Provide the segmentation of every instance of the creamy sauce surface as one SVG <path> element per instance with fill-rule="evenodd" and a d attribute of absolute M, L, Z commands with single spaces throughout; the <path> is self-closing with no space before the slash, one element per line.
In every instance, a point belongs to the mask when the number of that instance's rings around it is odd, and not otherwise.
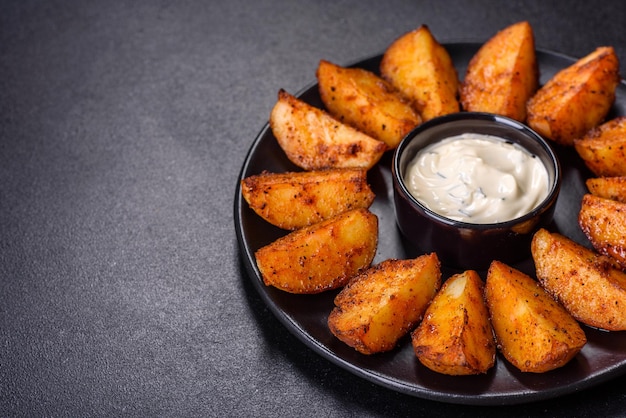
<path fill-rule="evenodd" d="M 548 194 L 548 173 L 540 159 L 521 147 L 494 136 L 479 134 L 463 134 L 458 136 L 451 137 L 430 145 L 419 152 L 409 164 L 405 175 L 407 187 L 414 197 L 431 210 L 450 219 L 477 224 L 494 223 L 511 220 L 524 215 L 533 210 Z"/>

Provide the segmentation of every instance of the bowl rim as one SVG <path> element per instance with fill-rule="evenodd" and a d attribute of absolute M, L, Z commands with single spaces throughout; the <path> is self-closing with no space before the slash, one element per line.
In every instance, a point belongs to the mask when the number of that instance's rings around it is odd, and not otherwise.
<path fill-rule="evenodd" d="M 515 225 L 523 223 L 540 215 L 556 202 L 560 190 L 562 179 L 562 172 L 559 159 L 549 142 L 526 124 L 505 116 L 486 112 L 466 111 L 460 111 L 431 119 L 419 125 L 405 135 L 394 151 L 392 159 L 392 179 L 395 186 L 409 202 L 426 216 L 439 223 L 464 229 L 480 230 L 497 229 L 509 229 Z M 553 166 L 554 178 L 550 185 L 549 191 L 543 200 L 532 210 L 521 216 L 506 221 L 487 223 L 473 223 L 449 218 L 432 210 L 415 198 L 406 186 L 400 164 L 402 154 L 417 135 L 433 127 L 463 120 L 476 120 L 488 122 L 518 131 L 530 138 L 535 140 L 546 153 L 550 162 Z M 521 147 L 530 152 L 525 145 L 517 143 Z M 550 166 L 545 168 L 550 170 Z"/>

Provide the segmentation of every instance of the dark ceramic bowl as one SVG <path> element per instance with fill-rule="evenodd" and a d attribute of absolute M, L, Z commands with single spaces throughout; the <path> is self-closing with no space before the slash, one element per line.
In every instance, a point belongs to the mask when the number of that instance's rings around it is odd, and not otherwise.
<path fill-rule="evenodd" d="M 551 222 L 561 183 L 561 172 L 558 160 L 549 144 L 538 134 L 523 124 L 508 118 L 492 114 L 471 112 L 460 112 L 433 119 L 419 126 L 405 137 L 394 153 L 392 167 L 396 221 L 399 228 L 408 241 L 424 252 L 436 252 L 442 264 L 454 268 L 480 270 L 485 270 L 494 259 L 506 263 L 513 263 L 530 257 L 530 242 L 535 231 Z M 417 200 L 408 190 L 404 178 L 407 166 L 421 149 L 440 140 L 464 133 L 474 133 L 492 135 L 520 145 L 539 158 L 546 168 L 549 176 L 549 187 L 547 197 L 532 211 L 518 218 L 504 222 L 485 224 L 471 223 L 450 219 L 431 210 Z"/>

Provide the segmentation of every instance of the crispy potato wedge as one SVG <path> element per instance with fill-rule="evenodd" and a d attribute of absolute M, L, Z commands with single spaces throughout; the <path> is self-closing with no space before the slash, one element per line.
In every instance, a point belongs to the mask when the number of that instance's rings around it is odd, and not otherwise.
<path fill-rule="evenodd" d="M 370 265 L 375 255 L 378 241 L 378 218 L 366 209 L 355 209 L 316 224 L 294 231 L 263 247 L 255 252 L 256 261 L 265 284 L 291 293 L 304 294 L 312 294 L 342 287 L 356 274 Z"/>
<path fill-rule="evenodd" d="M 534 236 L 531 246 L 531 250 L 539 280 L 548 293 L 552 294 L 578 321 L 591 326 L 611 331 L 626 330 L 626 274 L 618 268 L 614 260 L 598 254 L 562 235 L 541 229 Z"/>
<path fill-rule="evenodd" d="M 404 260 L 388 259 L 366 270 L 352 279 L 349 283 L 335 298 L 335 307 L 331 312 L 328 319 L 328 325 L 332 333 L 340 340 L 364 354 L 370 354 L 392 350 L 400 338 L 407 334 L 421 318 L 426 308 L 441 285 L 440 261 L 434 252 L 414 259 Z"/>
<path fill-rule="evenodd" d="M 241 185 L 242 195 L 252 209 L 267 222 L 284 229 L 293 230 L 314 224 L 330 218 L 340 213 L 357 208 L 369 208 L 374 199 L 375 195 L 367 182 L 367 171 L 363 169 L 333 169 L 318 171 L 292 172 L 286 173 L 273 173 L 265 172 L 242 179 Z"/>
<path fill-rule="evenodd" d="M 612 47 L 599 47 L 588 55 L 580 59 L 570 66 L 556 73 L 527 103 L 527 122 L 529 126 L 544 136 L 562 145 L 569 146 L 573 145 L 574 139 L 582 137 L 588 131 L 602 122 L 607 115 L 615 99 L 615 90 L 620 81 L 618 57 Z"/>
<path fill-rule="evenodd" d="M 466 375 L 486 373 L 495 363 L 496 348 L 493 331 L 483 296 L 483 281 L 473 269 L 456 274 L 446 280 L 425 312 L 423 320 L 412 333 L 412 344 L 417 357 L 423 365 L 436 372 L 451 375 Z"/>
<path fill-rule="evenodd" d="M 270 127 L 280 146 L 286 154 L 290 161 L 305 170 L 314 170 L 330 168 L 362 168 L 369 169 L 379 161 L 387 148 L 386 144 L 363 133 L 350 126 L 339 121 L 326 112 L 307 103 L 281 89 L 278 94 L 278 100 L 271 112 L 269 121 Z"/>
<path fill-rule="evenodd" d="M 463 81 L 460 88 L 460 99 L 462 107 L 468 111 L 488 112 L 503 115 L 522 122 L 526 120 L 526 103 L 538 89 L 539 81 L 539 72 L 535 49 L 534 34 L 531 26 L 526 20 L 514 24 L 498 32 L 483 45 L 470 61 Z"/>
<path fill-rule="evenodd" d="M 373 73 L 359 68 L 348 68 L 342 67 L 325 60 L 321 60 L 316 73 L 321 99 L 329 113 L 339 120 L 352 126 L 370 136 L 386 143 L 389 149 L 395 148 L 407 133 L 421 123 L 421 118 L 419 114 L 412 106 L 390 83 Z"/>
<path fill-rule="evenodd" d="M 499 261 L 493 261 L 488 271 L 485 287 L 485 296 L 500 352 L 509 362 L 523 372 L 541 373 L 561 367 L 570 361 L 582 348 L 587 343 L 585 333 L 575 319 L 531 277 Z"/>
<path fill-rule="evenodd" d="M 583 195 L 583 197 L 578 219 L 579 224 L 582 230 L 589 240 L 594 248 L 600 253 L 614 258 L 622 267 L 626 269 L 626 203 L 616 201 L 600 197 L 590 194 Z"/>
<path fill-rule="evenodd" d="M 574 140 L 574 147 L 589 169 L 597 176 L 603 177 L 616 176 L 626 176 L 626 116 L 621 116 L 610 120 L 590 130 L 581 138 Z"/>
<path fill-rule="evenodd" d="M 586 185 L 590 193 L 596 196 L 621 202 L 626 202 L 626 176 L 621 176 L 617 177 L 602 177 L 590 178 L 586 180 Z"/>
<path fill-rule="evenodd" d="M 458 98 L 458 76 L 448 51 L 434 37 L 427 25 L 423 25 L 418 28 L 399 37 L 385 50 L 380 66 L 381 76 L 393 85 L 412 101 L 424 121 L 460 110 Z"/>

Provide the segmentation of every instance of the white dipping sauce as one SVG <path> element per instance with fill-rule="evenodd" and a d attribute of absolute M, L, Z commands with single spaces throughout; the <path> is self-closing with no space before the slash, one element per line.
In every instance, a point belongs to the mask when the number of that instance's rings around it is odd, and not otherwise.
<path fill-rule="evenodd" d="M 541 160 L 521 147 L 494 136 L 468 133 L 448 138 L 430 145 L 419 152 L 409 164 L 405 176 L 408 189 L 414 197 L 431 210 L 450 219 L 479 224 L 503 222 L 517 218 L 528 213 L 544 200 L 548 193 L 548 173 Z"/>

